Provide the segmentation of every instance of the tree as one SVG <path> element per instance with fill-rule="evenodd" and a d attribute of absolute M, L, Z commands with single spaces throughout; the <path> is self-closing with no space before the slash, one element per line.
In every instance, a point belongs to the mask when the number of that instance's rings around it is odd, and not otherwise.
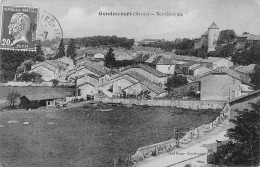
<path fill-rule="evenodd" d="M 252 110 L 246 109 L 242 111 L 236 111 L 238 115 L 233 119 L 229 121 L 234 124 L 234 128 L 227 129 L 227 136 L 231 139 L 228 143 L 224 145 L 219 147 L 215 153 L 213 153 L 211 161 L 208 163 L 214 164 L 220 166 L 233 166 L 231 167 L 237 166 L 241 167 L 241 166 L 245 167 L 250 166 L 259 166 L 259 131 L 258 126 L 259 122 L 260 104 L 252 104 Z"/>
<path fill-rule="evenodd" d="M 179 75 L 177 76 L 173 76 L 169 78 L 168 79 L 166 84 L 165 85 L 167 90 L 169 90 L 175 87 L 177 87 L 188 83 L 187 78 L 183 76 Z"/>
<path fill-rule="evenodd" d="M 260 64 L 260 43 L 256 43 L 245 45 L 248 46 L 241 50 L 236 51 L 232 56 L 232 62 L 236 63 L 237 64 L 243 65 L 256 64 Z"/>
<path fill-rule="evenodd" d="M 32 72 L 30 73 L 27 72 L 20 74 L 18 78 L 17 76 L 17 81 L 23 81 L 28 82 L 32 81 L 41 82 L 41 79 L 42 75 L 38 73 Z"/>
<path fill-rule="evenodd" d="M 104 64 L 106 67 L 113 68 L 115 66 L 116 62 L 116 60 L 114 56 L 115 56 L 115 55 L 112 48 L 110 48 L 108 52 L 105 56 L 104 60 Z"/>
<path fill-rule="evenodd" d="M 57 59 L 65 56 L 65 49 L 63 41 L 63 40 L 62 38 L 59 46 L 58 51 L 59 52 L 55 55 L 55 59 Z"/>
<path fill-rule="evenodd" d="M 9 103 L 11 107 L 11 108 L 15 108 L 15 104 L 20 96 L 20 94 L 19 93 L 15 91 L 16 92 L 12 92 L 8 93 L 7 100 Z"/>
<path fill-rule="evenodd" d="M 235 48 L 235 43 L 233 44 L 234 43 L 230 43 L 228 44 L 227 44 L 219 46 L 216 47 L 216 52 L 219 58 L 220 57 L 224 57 L 224 58 L 232 56 L 234 52 Z"/>
<path fill-rule="evenodd" d="M 206 57 L 207 59 L 207 49 L 205 48 L 201 48 L 197 49 L 197 57 L 205 59 Z"/>
<path fill-rule="evenodd" d="M 257 64 L 254 69 L 254 72 L 250 75 L 251 79 L 251 84 L 252 82 L 255 86 L 254 89 L 257 90 L 259 90 L 260 88 L 260 65 L 258 64 Z"/>
<path fill-rule="evenodd" d="M 236 34 L 234 30 L 225 29 L 227 30 L 222 30 L 219 35 L 217 42 L 217 45 L 228 44 L 234 41 L 236 37 Z"/>
<path fill-rule="evenodd" d="M 37 61 L 44 61 L 45 57 L 44 59 L 44 52 L 43 52 L 40 44 L 39 43 L 36 47 L 36 52 L 34 60 Z"/>
<path fill-rule="evenodd" d="M 69 43 L 69 45 L 67 49 L 67 57 L 70 57 L 71 59 L 75 59 L 77 55 L 76 53 L 76 49 L 75 44 L 73 39 L 71 39 Z"/>

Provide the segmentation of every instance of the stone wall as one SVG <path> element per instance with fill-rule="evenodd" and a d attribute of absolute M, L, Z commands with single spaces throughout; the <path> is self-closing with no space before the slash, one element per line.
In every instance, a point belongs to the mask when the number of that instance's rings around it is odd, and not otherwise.
<path fill-rule="evenodd" d="M 24 87 L 16 87 L 8 86 L 10 87 L 2 86 L 0 88 L 0 99 L 6 99 L 6 98 L 8 95 L 8 93 L 17 91 L 21 96 L 26 95 L 36 94 L 53 93 L 59 93 L 63 94 L 68 93 L 72 94 L 74 92 L 75 88 L 61 87 L 42 87 L 44 86 L 38 87 L 34 87 L 30 86 Z"/>
<path fill-rule="evenodd" d="M 182 108 L 191 109 L 222 109 L 224 106 L 225 102 L 221 101 L 210 101 L 190 100 L 165 100 L 145 99 L 125 98 L 109 98 L 103 97 L 101 98 L 97 96 L 95 96 L 94 100 L 106 103 L 120 103 L 130 105 L 134 105 L 132 104 L 139 105 L 158 106 L 165 106 Z"/>

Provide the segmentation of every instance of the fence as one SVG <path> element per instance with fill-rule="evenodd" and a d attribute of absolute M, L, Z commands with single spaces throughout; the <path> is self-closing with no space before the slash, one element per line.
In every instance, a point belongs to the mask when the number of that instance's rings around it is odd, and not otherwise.
<path fill-rule="evenodd" d="M 221 122 L 230 117 L 231 108 L 230 108 L 228 104 L 227 104 L 221 112 L 219 116 L 212 122 L 208 124 L 200 126 L 189 131 L 185 133 L 183 137 L 178 141 L 175 139 L 171 139 L 164 142 L 162 142 L 155 144 L 139 148 L 137 150 L 135 154 L 131 156 L 131 160 L 135 162 L 141 161 L 146 158 L 150 157 L 154 154 L 152 153 L 157 153 L 159 154 L 167 152 L 167 151 L 175 149 L 178 145 L 178 142 L 180 147 L 182 144 L 186 144 L 190 142 L 191 140 L 195 138 L 199 138 L 199 136 L 204 135 L 204 134 L 218 126 Z"/>
<path fill-rule="evenodd" d="M 139 105 L 158 106 L 166 106 L 183 108 L 190 109 L 222 109 L 224 106 L 225 102 L 223 101 L 210 101 L 190 100 L 172 100 L 152 99 L 145 99 L 125 98 L 113 98 L 101 97 L 95 96 L 95 101 L 100 101 L 106 103 L 120 103 L 130 105 L 134 105 L 132 104 Z"/>

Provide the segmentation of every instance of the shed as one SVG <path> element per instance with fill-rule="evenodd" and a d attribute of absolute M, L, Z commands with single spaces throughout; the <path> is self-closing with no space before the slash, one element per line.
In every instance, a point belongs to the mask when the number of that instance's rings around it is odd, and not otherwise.
<path fill-rule="evenodd" d="M 20 105 L 21 107 L 26 109 L 33 108 L 37 108 L 43 106 L 47 106 L 47 107 L 51 106 L 55 106 L 56 100 L 57 99 L 61 99 L 65 96 L 59 93 L 45 93 L 43 94 L 39 94 L 25 95 L 21 97 L 20 98 Z"/>

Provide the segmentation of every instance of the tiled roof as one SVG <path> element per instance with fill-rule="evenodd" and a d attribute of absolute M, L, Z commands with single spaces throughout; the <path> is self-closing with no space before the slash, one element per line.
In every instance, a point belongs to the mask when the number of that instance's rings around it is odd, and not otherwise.
<path fill-rule="evenodd" d="M 251 34 L 245 34 L 241 35 L 236 36 L 239 38 L 246 38 Z"/>
<path fill-rule="evenodd" d="M 139 64 L 135 66 L 131 66 L 131 65 L 126 67 L 121 70 L 122 71 L 123 71 L 133 68 L 140 68 L 146 71 L 147 72 L 148 72 L 158 77 L 166 77 L 167 75 L 163 73 L 162 73 L 155 69 L 146 65 L 140 64 Z"/>
<path fill-rule="evenodd" d="M 243 83 L 250 86 L 253 86 L 250 81 L 251 81 L 250 77 L 247 74 L 233 70 L 234 69 L 230 69 L 223 67 L 219 67 L 221 68 L 218 68 L 214 70 L 210 71 L 206 73 L 199 77 L 201 78 L 209 75 L 216 74 L 221 73 L 219 74 L 223 73 L 228 75 L 236 79 L 241 81 Z"/>
<path fill-rule="evenodd" d="M 89 70 L 95 74 L 99 75 L 97 76 L 102 76 L 108 73 L 109 73 L 110 69 L 109 69 L 106 67 L 90 61 L 86 61 L 85 64 L 78 67 L 77 66 L 77 71 L 79 71 L 85 68 Z M 68 72 L 68 76 L 75 73 L 76 72 L 76 68 L 73 69 Z"/>
<path fill-rule="evenodd" d="M 195 64 L 191 66 L 193 67 L 190 68 L 190 70 L 195 70 L 206 66 L 203 66 L 199 64 Z"/>
<path fill-rule="evenodd" d="M 131 55 L 124 51 L 114 51 L 115 56 L 116 60 L 132 60 L 133 58 Z"/>
<path fill-rule="evenodd" d="M 260 35 L 255 35 L 251 34 L 247 37 L 247 40 L 251 41 L 249 40 L 256 41 L 260 41 Z"/>
<path fill-rule="evenodd" d="M 37 68 L 39 67 L 43 67 L 47 68 L 47 69 L 52 71 L 55 72 L 58 70 L 53 67 L 49 65 L 45 64 L 41 64 L 39 65 L 38 65 L 32 68 L 30 71 L 32 71 Z"/>
<path fill-rule="evenodd" d="M 201 35 L 203 36 L 207 36 L 208 35 L 208 31 L 206 31 L 206 32 Z"/>
<path fill-rule="evenodd" d="M 175 60 L 163 57 L 164 56 L 159 56 L 153 63 L 157 65 L 172 65 L 180 63 L 179 62 Z"/>
<path fill-rule="evenodd" d="M 218 61 L 224 58 L 216 57 L 209 57 L 205 59 L 200 58 L 195 61 L 200 62 L 202 62 L 213 63 Z"/>
<path fill-rule="evenodd" d="M 215 23 L 214 22 L 210 25 L 209 29 L 219 29 Z"/>
<path fill-rule="evenodd" d="M 80 87 L 85 85 L 88 84 L 94 87 L 96 87 L 94 85 L 89 82 L 87 82 L 77 85 L 77 87 Z"/>
<path fill-rule="evenodd" d="M 107 51 L 108 50 L 87 50 L 85 53 L 88 55 L 94 55 L 98 53 L 100 53 L 104 55 L 106 55 Z"/>
<path fill-rule="evenodd" d="M 197 81 L 199 79 L 197 77 L 190 75 L 188 75 L 184 76 L 188 79 L 192 80 L 193 81 Z"/>
<path fill-rule="evenodd" d="M 62 98 L 66 95 L 64 95 L 60 93 L 45 93 L 43 94 L 36 94 L 28 95 L 24 95 L 29 101 L 42 100 L 55 99 Z"/>
<path fill-rule="evenodd" d="M 254 67 L 255 69 L 256 64 L 249 64 L 251 65 L 244 66 L 240 65 L 234 68 L 234 70 L 244 73 L 249 74 L 254 72 Z"/>
<path fill-rule="evenodd" d="M 124 75 L 127 75 L 139 81 L 151 81 L 149 79 L 138 73 L 133 71 L 129 72 L 124 73 Z"/>
<path fill-rule="evenodd" d="M 138 64 L 137 67 L 142 69 L 158 77 L 167 77 L 167 75 L 153 68 L 146 65 L 140 64 Z"/>
<path fill-rule="evenodd" d="M 173 60 L 182 61 L 195 61 L 199 59 L 198 57 L 192 56 L 188 56 L 178 55 L 172 54 L 167 57 Z"/>
<path fill-rule="evenodd" d="M 124 77 L 124 78 L 133 83 L 133 85 L 138 84 L 136 83 L 140 83 L 147 87 L 149 89 L 158 94 L 165 92 L 167 90 L 165 90 L 159 86 L 149 80 L 149 79 L 138 73 L 133 71 L 129 71 L 131 72 L 125 72 L 127 73 L 120 74 L 116 77 L 114 79 L 121 77 L 123 77 L 125 75 L 127 75 L 137 80 L 139 82 L 135 82 L 126 77 Z M 112 79 L 111 81 L 113 81 Z M 127 86 L 126 88 L 128 88 Z"/>
<path fill-rule="evenodd" d="M 151 90 L 157 94 L 160 94 L 166 92 L 166 90 L 155 84 L 151 82 L 145 81 L 141 81 L 143 82 L 138 82 L 140 83 L 147 87 L 147 88 Z"/>

